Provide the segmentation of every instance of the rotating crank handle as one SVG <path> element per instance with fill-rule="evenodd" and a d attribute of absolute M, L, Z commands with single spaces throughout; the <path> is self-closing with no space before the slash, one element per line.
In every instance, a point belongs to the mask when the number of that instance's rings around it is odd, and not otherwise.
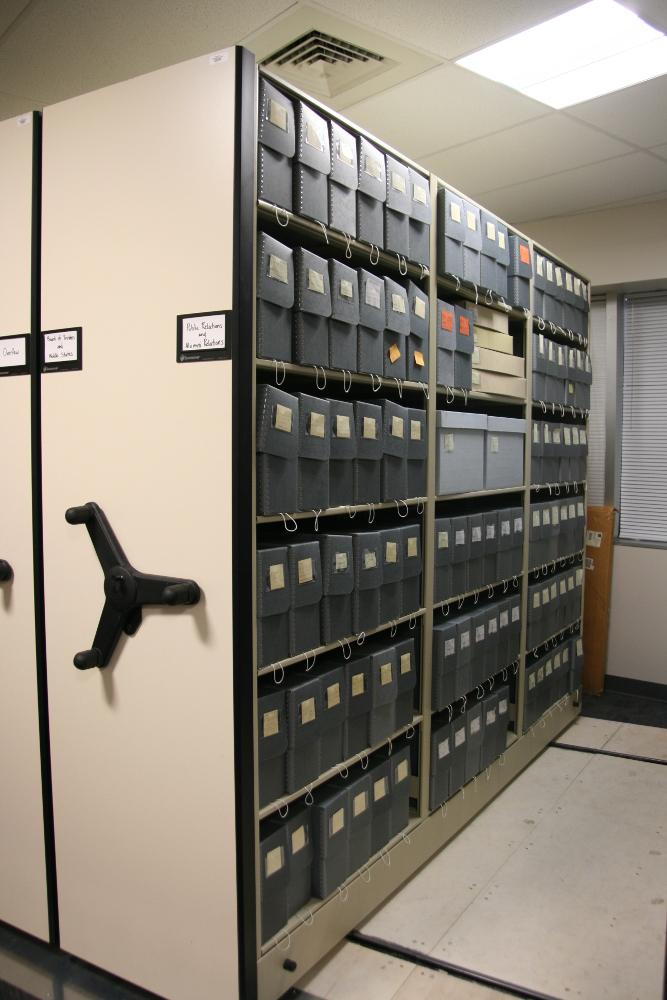
<path fill-rule="evenodd" d="M 101 651 L 96 648 L 79 652 L 73 658 L 74 665 L 80 670 L 85 670 L 101 666 L 103 661 L 103 657 Z"/>
<path fill-rule="evenodd" d="M 13 570 L 10 564 L 4 559 L 0 559 L 0 583 L 10 582 L 13 577 Z"/>
<path fill-rule="evenodd" d="M 166 587 L 163 592 L 163 599 L 166 605 L 192 605 L 198 603 L 201 594 L 199 586 L 195 582 L 191 581 L 186 583 L 174 584 Z"/>
<path fill-rule="evenodd" d="M 94 510 L 90 504 L 86 504 L 78 507 L 72 507 L 66 510 L 65 516 L 66 520 L 70 525 L 87 524 L 93 520 L 94 516 Z"/>

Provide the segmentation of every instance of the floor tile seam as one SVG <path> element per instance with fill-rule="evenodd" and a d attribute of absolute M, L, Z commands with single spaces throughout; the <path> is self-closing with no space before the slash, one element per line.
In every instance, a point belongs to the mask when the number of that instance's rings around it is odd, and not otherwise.
<path fill-rule="evenodd" d="M 543 822 L 553 812 L 560 802 L 562 797 L 568 792 L 574 783 L 592 761 L 588 761 L 571 780 L 565 789 L 561 792 L 548 812 L 534 823 L 526 832 L 524 837 L 519 840 L 500 864 L 495 868 L 493 872 L 453 921 L 449 923 L 443 933 L 430 951 L 431 956 L 443 939 L 466 913 L 485 891 L 506 865 L 510 863 L 516 854 L 536 832 Z M 550 749 L 551 745 L 545 748 L 544 754 Z"/>

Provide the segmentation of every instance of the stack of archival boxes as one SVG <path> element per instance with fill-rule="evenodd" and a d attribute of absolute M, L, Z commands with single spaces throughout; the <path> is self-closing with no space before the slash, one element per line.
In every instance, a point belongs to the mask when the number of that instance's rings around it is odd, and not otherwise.
<path fill-rule="evenodd" d="M 472 390 L 491 393 L 524 399 L 526 391 L 525 368 L 525 358 L 514 355 L 514 339 L 509 332 L 509 322 L 507 314 L 479 305 L 475 309 L 474 343 L 475 345 L 472 357 Z"/>

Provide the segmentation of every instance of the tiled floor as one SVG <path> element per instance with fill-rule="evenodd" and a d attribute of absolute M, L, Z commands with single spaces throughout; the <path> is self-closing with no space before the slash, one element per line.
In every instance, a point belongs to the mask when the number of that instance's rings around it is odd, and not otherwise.
<path fill-rule="evenodd" d="M 565 744 L 604 752 L 550 748 L 452 842 L 362 927 L 361 932 L 388 943 L 537 993 L 566 1000 L 660 1000 L 663 995 L 667 877 L 667 766 L 607 755 L 608 751 L 667 761 L 667 730 L 582 717 L 560 739 Z M 304 980 L 303 989 L 323 1000 L 411 1000 L 416 997 L 486 1000 L 503 993 L 348 943 Z"/>
<path fill-rule="evenodd" d="M 358 930 L 382 942 L 380 951 L 358 943 L 345 942 L 300 983 L 303 1000 L 484 1000 L 536 995 L 573 1000 L 661 1000 L 663 993 L 667 883 L 667 765 L 667 729 L 582 717 L 558 739 L 562 745 L 549 748 L 446 848 Z M 41 949 L 5 928 L 0 936 L 0 997 L 15 1000 L 138 1000 L 146 996 L 66 958 Z M 439 962 L 465 970 L 467 977 L 431 967 Z"/>

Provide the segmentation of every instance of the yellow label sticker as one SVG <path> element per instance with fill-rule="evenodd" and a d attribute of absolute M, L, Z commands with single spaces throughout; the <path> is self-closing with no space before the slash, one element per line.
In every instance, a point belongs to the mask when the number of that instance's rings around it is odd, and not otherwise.
<path fill-rule="evenodd" d="M 422 424 L 420 420 L 416 420 L 410 419 L 410 439 L 416 441 L 420 441 L 422 438 Z"/>
<path fill-rule="evenodd" d="M 352 806 L 353 818 L 363 814 L 367 809 L 369 804 L 368 799 L 368 791 L 363 791 L 354 796 L 353 801 L 353 808 Z"/>
<path fill-rule="evenodd" d="M 307 841 L 307 833 L 305 825 L 301 825 L 294 830 L 291 835 L 291 847 L 292 855 L 299 853 L 306 845 Z"/>
<path fill-rule="evenodd" d="M 266 738 L 270 737 L 279 733 L 279 711 L 276 709 L 263 714 L 262 727 L 263 737 Z"/>
<path fill-rule="evenodd" d="M 393 414 L 391 422 L 391 436 L 398 438 L 403 439 L 404 435 L 404 418 L 394 415 Z"/>
<path fill-rule="evenodd" d="M 300 703 L 300 721 L 302 725 L 315 721 L 316 717 L 316 705 L 315 698 L 311 697 L 311 698 L 306 699 Z"/>
<path fill-rule="evenodd" d="M 293 424 L 293 410 L 281 404 L 276 404 L 274 412 L 274 418 L 273 425 L 276 430 L 287 433 L 291 433 Z"/>
<path fill-rule="evenodd" d="M 449 531 L 438 531 L 438 549 L 444 549 L 449 547 Z"/>
<path fill-rule="evenodd" d="M 414 359 L 415 363 L 418 367 L 423 368 L 425 364 L 423 353 L 420 351 L 414 351 Z"/>
<path fill-rule="evenodd" d="M 356 697 L 365 694 L 365 675 L 362 673 L 352 675 L 351 684 L 351 691 L 352 697 Z"/>
<path fill-rule="evenodd" d="M 274 564 L 269 567 L 269 590 L 271 591 L 285 589 L 285 578 L 284 565 L 280 563 L 278 564 Z"/>
<path fill-rule="evenodd" d="M 337 682 L 328 686 L 326 690 L 327 708 L 332 709 L 341 704 L 340 688 L 340 684 Z"/>
<path fill-rule="evenodd" d="M 298 580 L 299 584 L 303 584 L 312 582 L 314 578 L 313 561 L 310 557 L 298 561 L 297 565 L 298 573 Z"/>
<path fill-rule="evenodd" d="M 350 439 L 351 435 L 351 428 L 350 417 L 345 414 L 337 414 L 336 416 L 334 428 L 335 428 L 335 436 L 340 439 Z"/>
<path fill-rule="evenodd" d="M 391 683 L 393 679 L 393 671 L 391 661 L 381 665 L 380 668 L 380 676 L 381 686 L 385 686 Z"/>
<path fill-rule="evenodd" d="M 382 777 L 374 782 L 373 789 L 373 797 L 375 802 L 382 800 L 387 794 L 387 777 Z"/>
<path fill-rule="evenodd" d="M 308 420 L 308 432 L 309 436 L 324 439 L 326 432 L 326 421 L 325 414 L 314 411 L 310 413 Z"/>
<path fill-rule="evenodd" d="M 377 423 L 376 418 L 364 416 L 363 418 L 362 433 L 362 438 L 370 440 L 377 440 Z"/>
<path fill-rule="evenodd" d="M 394 342 L 389 348 L 388 353 L 389 360 L 393 365 L 401 356 L 401 352 L 398 347 Z"/>
<path fill-rule="evenodd" d="M 412 659 L 411 654 L 408 652 L 401 654 L 400 662 L 400 671 L 401 675 L 404 675 L 410 673 L 412 668 Z"/>
<path fill-rule="evenodd" d="M 385 564 L 396 564 L 398 555 L 398 547 L 396 542 L 388 541 L 385 545 Z"/>
<path fill-rule="evenodd" d="M 334 836 L 345 828 L 345 812 L 343 808 L 338 810 L 331 816 L 329 826 L 329 835 Z"/>
<path fill-rule="evenodd" d="M 280 871 L 284 866 L 284 851 L 282 845 L 267 852 L 265 859 L 265 873 L 266 877 L 270 877 Z"/>

